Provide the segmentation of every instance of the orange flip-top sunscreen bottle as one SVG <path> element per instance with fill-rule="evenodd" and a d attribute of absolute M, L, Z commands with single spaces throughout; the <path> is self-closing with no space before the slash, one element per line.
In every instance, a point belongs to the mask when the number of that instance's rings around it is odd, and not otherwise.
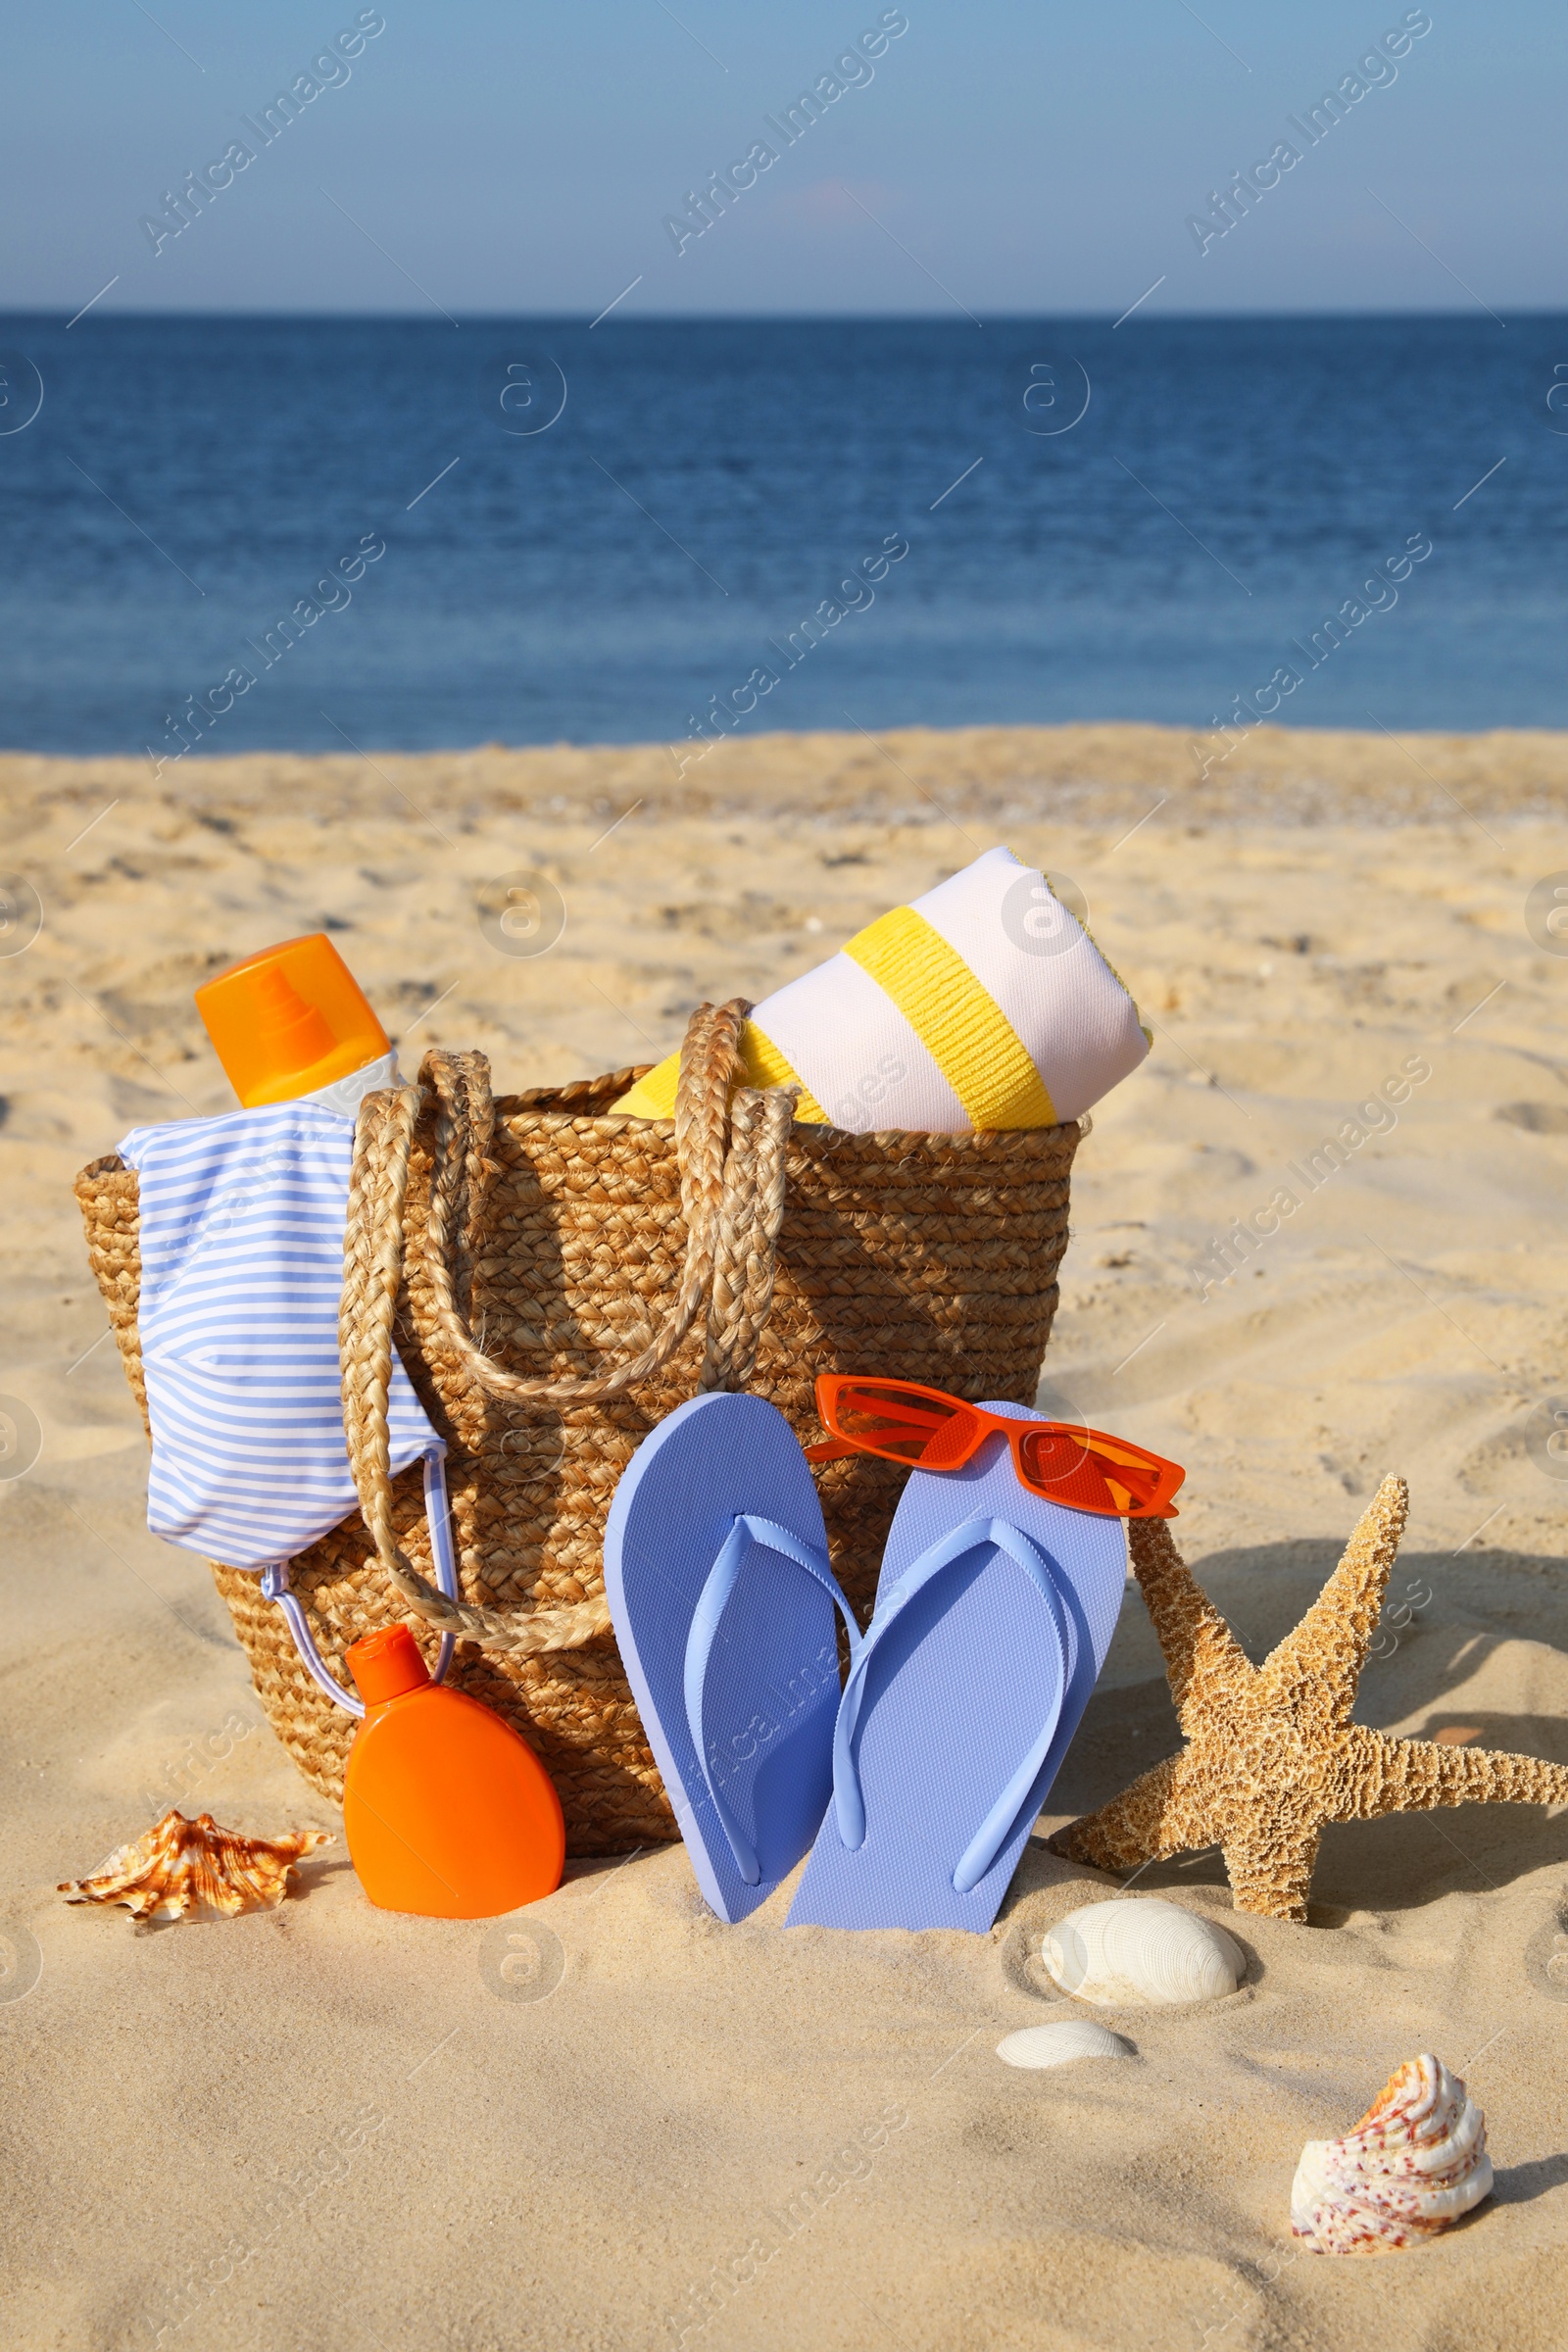
<path fill-rule="evenodd" d="M 392 1051 L 385 1030 L 327 935 L 313 934 L 286 941 L 240 959 L 195 990 L 195 1001 L 208 1034 L 243 1107 L 251 1108 L 312 1094 L 355 1074 Z"/>
<path fill-rule="evenodd" d="M 349 1854 L 369 1901 L 384 1909 L 450 1918 L 491 1918 L 545 1896 L 560 1885 L 564 1854 L 564 1819 L 559 1798 L 546 1770 L 523 1740 L 492 1709 L 457 1690 L 432 1683 L 412 1633 L 399 1623 L 367 1637 L 350 1646 L 346 1659 L 367 1706 L 350 1752 L 345 1778 L 344 1816 Z"/>

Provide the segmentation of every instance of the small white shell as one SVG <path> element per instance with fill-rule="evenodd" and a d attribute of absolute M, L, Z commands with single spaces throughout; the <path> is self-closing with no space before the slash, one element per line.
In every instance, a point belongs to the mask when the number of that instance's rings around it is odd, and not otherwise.
<path fill-rule="evenodd" d="M 1041 1952 L 1047 1971 L 1063 1991 L 1100 2006 L 1183 2007 L 1232 1994 L 1245 1972 L 1245 1958 L 1233 1940 L 1209 1921 L 1179 1906 L 1151 1896 L 1093 1904 L 1071 1913 L 1046 1934 Z"/>
<path fill-rule="evenodd" d="M 1396 2070 L 1362 2120 L 1341 2139 L 1306 2142 L 1292 2187 L 1292 2232 L 1324 2253 L 1377 2253 L 1409 2246 L 1448 2227 L 1492 2192 L 1494 2172 L 1486 2146 L 1485 2119 L 1463 2084 L 1433 2054 L 1423 2054 Z"/>
<path fill-rule="evenodd" d="M 1013 2068 L 1046 2069 L 1083 2058 L 1121 2058 L 1135 2055 L 1131 2045 L 1121 2036 L 1090 2021 L 1072 2020 L 1040 2025 L 1012 2033 L 997 2045 L 997 2055 Z"/>

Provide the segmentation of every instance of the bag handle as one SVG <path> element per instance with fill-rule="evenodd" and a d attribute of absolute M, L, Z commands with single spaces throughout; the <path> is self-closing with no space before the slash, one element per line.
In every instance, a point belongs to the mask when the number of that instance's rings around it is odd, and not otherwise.
<path fill-rule="evenodd" d="M 474 1340 L 455 1301 L 450 1254 L 456 1230 L 477 1242 L 493 1160 L 494 1107 L 483 1054 L 431 1052 L 421 1067 L 419 1085 L 368 1094 L 360 1105 L 348 1204 L 339 1333 L 345 1438 L 362 1509 L 384 1571 L 399 1594 L 426 1623 L 504 1654 L 526 1655 L 580 1646 L 610 1629 L 609 1604 L 602 1592 L 574 1606 L 502 1612 L 450 1598 L 417 1573 L 397 1542 L 392 1523 L 387 1409 L 397 1298 L 403 1275 L 407 1188 L 414 1136 L 420 1112 L 433 1100 L 435 1111 L 429 1207 L 420 1262 L 431 1289 L 440 1328 L 475 1381 L 489 1393 L 518 1404 L 591 1401 L 616 1396 L 646 1380 L 671 1357 L 707 1301 L 706 1345 L 698 1388 L 739 1389 L 750 1375 L 770 1305 L 786 1187 L 785 1150 L 796 1099 L 794 1089 L 730 1089 L 745 1072 L 739 1038 L 749 1004 L 737 1000 L 694 1012 L 682 1052 L 674 1123 L 687 1242 L 679 1291 L 658 1333 L 631 1362 L 584 1379 L 522 1378 L 495 1362 Z"/>
<path fill-rule="evenodd" d="M 674 1111 L 687 1247 L 679 1290 L 661 1329 L 636 1357 L 612 1371 L 585 1378 L 523 1377 L 506 1370 L 479 1348 L 455 1304 L 451 1257 L 454 1231 L 464 1223 L 470 1246 L 477 1237 L 492 1163 L 487 1156 L 495 1123 L 485 1056 L 430 1052 L 419 1073 L 435 1092 L 436 1111 L 427 1233 L 423 1260 L 441 1329 L 473 1379 L 491 1395 L 516 1401 L 586 1402 L 620 1395 L 661 1369 L 684 1339 L 712 1285 L 725 1196 L 726 1143 L 731 1086 L 746 1074 L 739 1050 L 740 1027 L 749 1006 L 739 1000 L 718 1008 L 704 1004 L 693 1014 L 683 1049 Z"/>

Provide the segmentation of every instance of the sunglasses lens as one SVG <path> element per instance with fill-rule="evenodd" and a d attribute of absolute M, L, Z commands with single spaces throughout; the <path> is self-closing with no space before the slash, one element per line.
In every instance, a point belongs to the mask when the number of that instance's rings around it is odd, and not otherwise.
<path fill-rule="evenodd" d="M 1022 1451 L 1026 1467 L 1032 1479 L 1043 1484 L 1059 1485 L 1079 1474 L 1091 1460 L 1086 1432 L 1057 1428 L 1034 1428 L 1022 1440 Z"/>
<path fill-rule="evenodd" d="M 841 1434 L 876 1450 L 912 1464 L 927 1460 L 937 1464 L 952 1451 L 968 1416 L 961 1405 L 929 1393 L 911 1395 L 872 1382 L 846 1382 L 835 1400 L 834 1423 Z"/>
<path fill-rule="evenodd" d="M 1024 1467 L 1031 1484 L 1052 1498 L 1069 1506 L 1112 1516 L 1148 1510 L 1159 1499 L 1161 1473 L 1153 1463 L 1131 1458 L 1113 1457 L 1099 1448 L 1089 1431 L 1033 1429 L 1024 1436 L 1021 1446 Z"/>

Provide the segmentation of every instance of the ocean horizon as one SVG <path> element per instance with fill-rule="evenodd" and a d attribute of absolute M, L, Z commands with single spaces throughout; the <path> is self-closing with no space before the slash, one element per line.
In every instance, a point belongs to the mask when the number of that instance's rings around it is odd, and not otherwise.
<path fill-rule="evenodd" d="M 0 317 L 0 501 L 6 547 L 0 745 L 62 755 L 144 754 L 161 769 L 191 752 L 663 741 L 675 751 L 734 731 L 1145 719 L 1204 730 L 1270 724 L 1439 731 L 1568 725 L 1556 560 L 1568 504 L 1568 316 L 1388 315 L 1092 318 L 564 318 L 91 315 Z"/>

